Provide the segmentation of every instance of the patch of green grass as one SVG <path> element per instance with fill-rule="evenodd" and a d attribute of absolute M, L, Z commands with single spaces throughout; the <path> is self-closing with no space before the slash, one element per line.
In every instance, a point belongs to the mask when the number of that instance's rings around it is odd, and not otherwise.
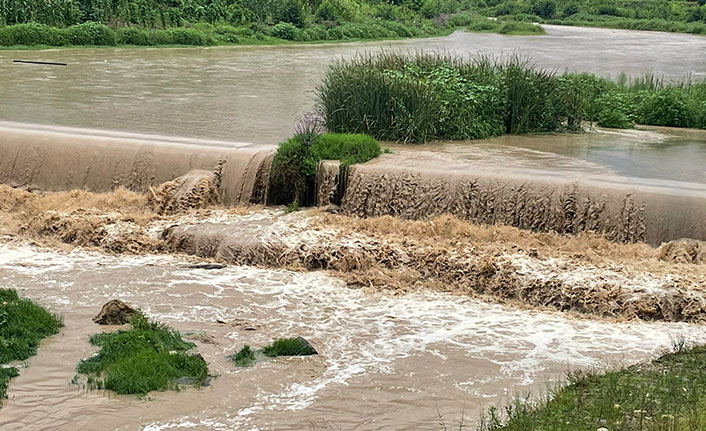
<path fill-rule="evenodd" d="M 307 356 L 316 354 L 316 352 L 303 338 L 288 338 L 284 339 L 278 339 L 269 345 L 264 347 L 262 351 L 264 355 L 269 357 L 290 356 Z"/>
<path fill-rule="evenodd" d="M 255 362 L 256 358 L 255 351 L 251 349 L 250 345 L 246 345 L 238 351 L 235 355 L 230 356 L 231 361 L 237 366 L 244 367 L 250 366 Z"/>
<path fill-rule="evenodd" d="M 20 298 L 15 289 L 0 289 L 0 367 L 12 361 L 25 360 L 37 353 L 37 349 L 41 340 L 57 333 L 63 325 L 62 319 L 58 316 L 49 312 L 45 309 L 31 300 Z M 6 391 L 9 380 L 13 377 L 17 376 L 18 370 L 12 366 L 7 368 L 0 368 L 0 398 L 7 397 Z"/>
<path fill-rule="evenodd" d="M 180 334 L 166 325 L 150 321 L 139 310 L 131 319 L 131 329 L 108 333 L 94 334 L 89 341 L 101 349 L 96 355 L 80 362 L 77 367 L 78 373 L 87 375 L 89 386 L 101 387 L 123 394 L 143 394 L 156 390 L 161 391 L 178 387 L 177 380 L 181 378 L 188 378 L 200 385 L 208 376 L 208 369 L 204 360 L 197 354 L 191 352 L 195 345 L 182 339 Z"/>
<path fill-rule="evenodd" d="M 550 393 L 545 399 L 535 402 L 525 399 L 518 399 L 505 409 L 504 415 L 493 409 L 483 422 L 480 431 L 516 431 L 539 430 L 566 431 L 594 431 L 600 428 L 623 431 L 694 431 L 706 429 L 706 346 L 688 348 L 681 346 L 671 353 L 666 354 L 652 362 L 633 366 L 619 371 L 598 372 L 573 372 L 568 377 L 568 384 Z"/>

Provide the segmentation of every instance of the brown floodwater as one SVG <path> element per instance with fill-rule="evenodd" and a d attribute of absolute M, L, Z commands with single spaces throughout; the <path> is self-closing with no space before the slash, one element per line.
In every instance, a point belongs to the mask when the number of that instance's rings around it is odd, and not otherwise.
<path fill-rule="evenodd" d="M 512 309 L 467 298 L 434 293 L 418 293 L 393 297 L 344 287 L 343 283 L 322 273 L 298 273 L 233 266 L 213 271 L 188 269 L 183 258 L 164 256 L 117 257 L 81 250 L 70 252 L 52 251 L 16 243 L 0 245 L 0 286 L 11 286 L 65 317 L 65 327 L 60 334 L 43 342 L 37 356 L 30 359 L 10 385 L 9 398 L 0 412 L 0 427 L 4 430 L 66 430 L 102 428 L 120 430 L 343 429 L 369 430 L 382 429 L 439 429 L 439 414 L 452 427 L 464 411 L 471 426 L 486 408 L 504 402 L 516 392 L 540 391 L 571 369 L 602 364 L 628 363 L 648 358 L 680 337 L 693 341 L 706 341 L 702 325 L 639 323 L 620 324 L 567 318 L 561 314 Z M 105 300 L 121 298 L 178 329 L 202 335 L 196 344 L 216 376 L 206 388 L 149 394 L 147 399 L 86 390 L 71 384 L 77 362 L 96 351 L 88 343 L 89 335 L 102 329 L 90 321 Z M 246 343 L 259 347 L 277 336 L 301 335 L 309 339 L 321 354 L 315 357 L 270 360 L 245 369 L 236 369 L 225 357 Z"/>
<path fill-rule="evenodd" d="M 481 52 L 501 56 L 516 52 L 532 57 L 539 66 L 558 70 L 585 71 L 613 77 L 623 72 L 629 75 L 637 75 L 650 71 L 668 78 L 682 78 L 689 74 L 696 79 L 706 77 L 706 38 L 684 34 L 550 26 L 546 26 L 547 34 L 543 36 L 510 36 L 457 32 L 447 37 L 394 41 L 337 44 L 246 47 L 107 49 L 60 49 L 41 51 L 0 51 L 0 119 L 37 123 L 274 144 L 291 134 L 296 117 L 313 108 L 315 87 L 326 68 L 335 59 L 383 49 L 409 51 L 430 50 L 469 55 Z M 13 59 L 60 61 L 68 63 L 66 68 L 11 63 Z"/>

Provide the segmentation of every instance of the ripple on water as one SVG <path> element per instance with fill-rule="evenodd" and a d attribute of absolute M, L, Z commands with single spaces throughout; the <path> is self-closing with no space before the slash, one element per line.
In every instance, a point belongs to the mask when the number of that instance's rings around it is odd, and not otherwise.
<path fill-rule="evenodd" d="M 680 337 L 693 341 L 706 341 L 701 327 L 683 324 L 613 323 L 565 318 L 560 314 L 519 310 L 468 298 L 437 293 L 419 293 L 391 296 L 346 288 L 343 283 L 320 272 L 304 273 L 233 266 L 214 271 L 184 269 L 184 261 L 168 256 L 116 257 L 82 251 L 62 253 L 28 247 L 0 245 L 0 283 L 17 287 L 25 294 L 68 316 L 80 310 L 95 310 L 108 298 L 118 297 L 142 307 L 149 315 L 177 327 L 213 331 L 215 319 L 227 322 L 242 319 L 256 323 L 263 330 L 243 332 L 230 327 L 220 329 L 219 357 L 231 353 L 245 343 L 263 345 L 277 335 L 302 335 L 312 340 L 321 354 L 322 367 L 310 376 L 284 379 L 275 387 L 259 388 L 245 403 L 181 415 L 174 412 L 141 424 L 146 431 L 187 428 L 219 430 L 242 426 L 254 427 L 269 423 L 274 414 L 282 416 L 332 404 L 354 416 L 365 404 L 353 401 L 342 403 L 346 391 L 362 390 L 364 396 L 389 379 L 389 387 L 422 397 L 434 393 L 455 390 L 455 397 L 467 397 L 481 403 L 496 400 L 510 388 L 528 387 L 555 377 L 568 367 L 589 367 L 605 361 L 631 361 L 648 357 Z M 223 365 L 224 376 L 214 381 L 243 378 L 249 373 L 274 373 L 273 364 L 239 371 Z M 436 409 L 430 399 L 428 409 Z"/>

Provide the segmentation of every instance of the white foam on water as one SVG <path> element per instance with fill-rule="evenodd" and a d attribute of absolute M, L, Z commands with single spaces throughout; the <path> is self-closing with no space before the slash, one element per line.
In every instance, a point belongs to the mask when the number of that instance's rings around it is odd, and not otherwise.
<path fill-rule="evenodd" d="M 166 322 L 198 322 L 236 319 L 246 316 L 271 331 L 284 336 L 301 335 L 312 341 L 326 364 L 324 370 L 308 381 L 286 382 L 275 392 L 259 391 L 253 403 L 238 409 L 235 415 L 226 418 L 192 417 L 145 425 L 145 431 L 191 428 L 219 430 L 250 426 L 253 415 L 266 415 L 268 411 L 301 410 L 311 405 L 326 388 L 346 385 L 360 375 L 395 373 L 397 361 L 430 353 L 444 362 L 449 356 L 486 361 L 499 369 L 498 375 L 456 383 L 456 387 L 468 393 L 485 396 L 480 386 L 510 379 L 520 385 L 532 384 L 549 366 L 586 367 L 600 364 L 604 358 L 648 356 L 668 347 L 674 340 L 682 338 L 690 342 L 706 342 L 706 334 L 701 326 L 685 324 L 632 322 L 623 324 L 566 318 L 560 314 L 520 310 L 463 297 L 431 292 L 391 296 L 346 288 L 342 282 L 321 272 L 305 273 L 234 266 L 214 271 L 184 269 L 184 260 L 169 256 L 116 257 L 81 251 L 66 253 L 40 250 L 32 247 L 0 246 L 0 279 L 15 271 L 33 282 L 26 285 L 28 293 L 62 310 L 70 308 L 62 291 L 76 291 L 75 278 L 91 274 L 97 282 L 81 286 L 81 305 L 98 306 L 103 298 L 118 295 L 140 304 L 150 316 Z M 223 346 L 224 354 L 242 346 L 241 334 L 232 331 L 233 345 Z M 109 268 L 114 277 L 100 278 L 100 268 Z M 152 298 L 175 298 L 167 303 L 153 303 Z M 233 369 L 233 373 L 249 371 Z"/>

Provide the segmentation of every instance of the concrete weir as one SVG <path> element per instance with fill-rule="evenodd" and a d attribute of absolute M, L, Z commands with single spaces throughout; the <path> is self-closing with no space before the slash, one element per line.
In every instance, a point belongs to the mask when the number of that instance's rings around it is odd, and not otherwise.
<path fill-rule="evenodd" d="M 265 203 L 269 170 L 273 152 L 272 147 L 249 144 L 106 131 L 0 122 L 0 182 L 11 186 L 48 191 L 83 189 L 95 192 L 109 192 L 121 186 L 137 192 L 146 192 L 149 188 L 174 179 L 194 170 L 221 170 L 221 201 L 227 205 Z"/>
<path fill-rule="evenodd" d="M 503 224 L 535 231 L 579 234 L 586 231 L 597 232 L 616 242 L 646 242 L 653 245 L 682 238 L 706 240 L 706 185 L 701 181 L 664 180 L 614 174 L 595 164 L 579 164 L 568 169 L 543 152 L 531 170 L 516 167 L 531 156 L 513 156 L 504 148 L 484 149 L 474 144 L 463 151 L 473 151 L 473 159 L 459 158 L 459 149 L 444 154 L 442 143 L 428 150 L 403 149 L 350 169 L 340 168 L 337 162 L 323 161 L 319 167 L 311 203 L 324 206 L 330 203 L 340 204 L 343 213 L 365 217 L 391 215 L 409 219 L 422 219 L 448 213 L 461 219 L 484 224 Z M 191 199 L 189 194 L 181 196 L 178 188 L 185 183 L 189 190 L 205 187 L 201 180 L 215 184 L 213 196 L 205 200 L 227 205 L 267 203 L 270 169 L 275 147 L 241 143 L 0 122 L 0 182 L 11 186 L 48 191 L 83 189 L 94 192 L 108 192 L 122 186 L 137 192 L 144 192 L 180 177 L 162 191 L 188 203 Z M 166 212 L 178 210 L 181 206 L 162 203 Z M 503 162 L 489 166 L 494 158 Z"/>

